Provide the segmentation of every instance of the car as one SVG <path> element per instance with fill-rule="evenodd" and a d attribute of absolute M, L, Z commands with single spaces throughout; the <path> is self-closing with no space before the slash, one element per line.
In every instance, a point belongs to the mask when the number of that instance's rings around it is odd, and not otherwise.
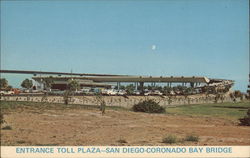
<path fill-rule="evenodd" d="M 127 94 L 128 93 L 124 90 L 118 90 L 117 95 L 122 95 L 122 96 Z"/>
<path fill-rule="evenodd" d="M 145 90 L 144 93 L 145 96 L 152 95 L 152 91 L 150 90 Z"/>
<path fill-rule="evenodd" d="M 113 89 L 109 89 L 107 92 L 108 95 L 117 95 L 118 94 L 117 90 Z"/>
<path fill-rule="evenodd" d="M 0 95 L 14 95 L 14 91 L 0 91 Z"/>
<path fill-rule="evenodd" d="M 170 92 L 170 95 L 175 95 L 175 93 L 172 89 Z"/>
<path fill-rule="evenodd" d="M 150 94 L 153 95 L 162 95 L 164 94 L 159 91 L 159 90 L 155 90 Z"/>
<path fill-rule="evenodd" d="M 118 94 L 117 90 L 113 89 L 105 89 L 101 91 L 101 94 L 106 95 L 117 95 Z"/>
<path fill-rule="evenodd" d="M 133 93 L 135 95 L 140 95 L 141 94 L 140 91 L 136 90 L 134 90 Z"/>

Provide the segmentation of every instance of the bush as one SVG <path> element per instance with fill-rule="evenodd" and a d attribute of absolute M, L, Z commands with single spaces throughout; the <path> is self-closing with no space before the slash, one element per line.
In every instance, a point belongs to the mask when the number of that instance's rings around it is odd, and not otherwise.
<path fill-rule="evenodd" d="M 169 135 L 163 139 L 162 142 L 165 143 L 172 144 L 177 142 L 177 137 L 174 135 Z"/>
<path fill-rule="evenodd" d="M 12 127 L 10 126 L 6 126 L 1 129 L 3 130 L 12 130 Z"/>
<path fill-rule="evenodd" d="M 5 122 L 4 117 L 2 113 L 0 113 L 0 124 L 3 124 Z"/>
<path fill-rule="evenodd" d="M 120 139 L 116 142 L 123 143 L 127 143 L 127 141 L 123 139 Z"/>
<path fill-rule="evenodd" d="M 250 107 L 247 112 L 247 116 L 246 116 L 243 118 L 239 119 L 240 123 L 240 125 L 245 126 L 250 126 Z"/>
<path fill-rule="evenodd" d="M 138 112 L 154 113 L 165 113 L 165 108 L 162 107 L 157 103 L 153 100 L 151 99 L 144 101 L 134 105 L 132 109 L 133 111 Z"/>
<path fill-rule="evenodd" d="M 198 142 L 199 141 L 199 137 L 194 135 L 188 135 L 187 137 L 186 135 L 185 141 L 189 141 Z"/>

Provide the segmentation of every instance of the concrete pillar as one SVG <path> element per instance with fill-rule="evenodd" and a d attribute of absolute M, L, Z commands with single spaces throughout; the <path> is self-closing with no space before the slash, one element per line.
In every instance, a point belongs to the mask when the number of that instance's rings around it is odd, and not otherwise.
<path fill-rule="evenodd" d="M 139 87 L 141 88 L 139 88 L 143 93 L 144 89 L 144 82 L 140 82 L 140 86 Z"/>
<path fill-rule="evenodd" d="M 117 82 L 117 89 L 120 90 L 120 82 Z"/>
<path fill-rule="evenodd" d="M 138 82 L 135 82 L 135 89 L 138 90 Z"/>
<path fill-rule="evenodd" d="M 194 88 L 192 87 L 194 87 L 194 83 L 192 82 L 190 82 L 190 87 Z"/>

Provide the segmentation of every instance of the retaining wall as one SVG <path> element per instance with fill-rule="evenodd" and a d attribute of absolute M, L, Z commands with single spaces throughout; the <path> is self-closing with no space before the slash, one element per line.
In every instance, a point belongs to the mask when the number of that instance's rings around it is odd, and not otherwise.
<path fill-rule="evenodd" d="M 191 95 L 187 97 L 183 96 L 126 96 L 128 97 L 120 96 L 102 96 L 102 98 L 105 102 L 107 106 L 117 106 L 121 107 L 130 108 L 135 104 L 148 99 L 152 99 L 159 103 L 160 105 L 165 107 L 168 106 L 176 105 L 193 104 L 197 104 L 214 103 L 215 101 L 215 95 L 211 95 L 205 96 L 207 95 L 198 94 L 200 95 Z M 62 96 L 47 96 L 49 97 L 45 98 L 42 96 L 1 96 L 0 100 L 11 101 L 26 101 L 41 102 L 60 103 L 64 103 L 64 100 Z M 100 99 L 99 99 L 95 96 L 75 96 L 70 98 L 69 103 L 70 104 L 74 104 L 93 105 L 99 105 L 100 103 Z M 232 102 L 232 100 L 229 96 L 225 96 L 223 101 L 222 99 L 217 100 L 218 103 L 223 102 Z"/>

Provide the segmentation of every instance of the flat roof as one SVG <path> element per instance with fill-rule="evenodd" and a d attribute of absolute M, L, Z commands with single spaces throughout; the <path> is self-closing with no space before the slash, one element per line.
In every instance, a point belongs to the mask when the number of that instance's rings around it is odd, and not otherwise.
<path fill-rule="evenodd" d="M 175 77 L 171 76 L 169 77 L 157 76 L 159 77 L 151 76 L 102 76 L 94 77 L 96 76 L 86 77 L 79 77 L 71 76 L 73 77 L 59 76 L 36 76 L 32 77 L 34 80 L 39 81 L 42 79 L 51 78 L 51 77 L 56 80 L 63 80 L 76 79 L 89 80 L 95 82 L 164 82 L 183 83 L 187 82 L 198 83 L 209 83 L 210 79 L 206 77 L 196 77 L 198 76 L 186 77 L 183 76 L 179 77 Z"/>

